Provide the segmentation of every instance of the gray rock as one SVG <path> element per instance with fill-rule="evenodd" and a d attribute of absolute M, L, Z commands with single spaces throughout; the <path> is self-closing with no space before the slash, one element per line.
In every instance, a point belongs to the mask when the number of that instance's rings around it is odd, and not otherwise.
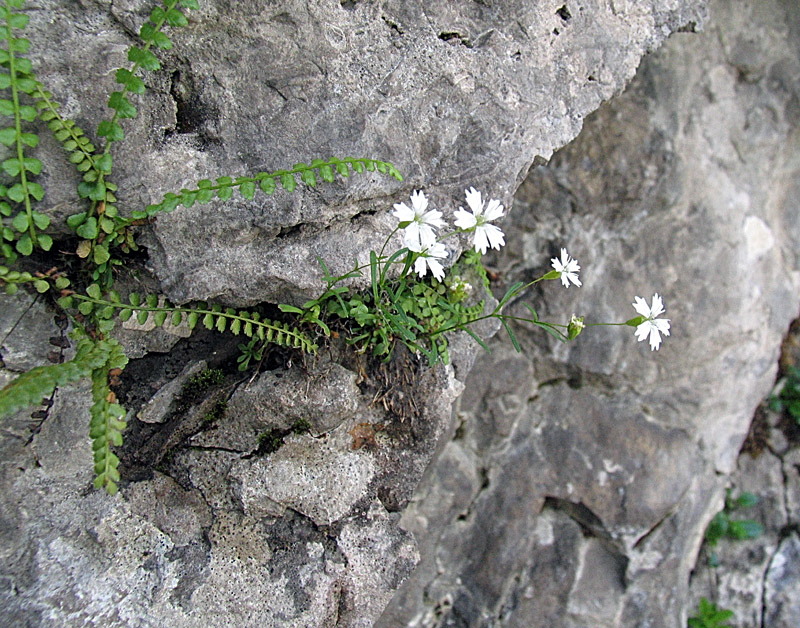
<path fill-rule="evenodd" d="M 797 121 L 793 104 L 800 94 L 800 68 L 796 62 L 798 13 L 786 3 L 718 3 L 704 35 L 677 35 L 644 63 L 627 91 L 588 119 L 578 139 L 528 176 L 505 223 L 507 246 L 489 259 L 506 284 L 542 275 L 562 245 L 581 262 L 583 287 L 566 290 L 553 281 L 525 295 L 543 319 L 565 322 L 572 311 L 592 321 L 623 321 L 633 316 L 633 296 L 663 295 L 673 329 L 657 354 L 635 340 L 631 328 L 588 328 L 575 342 L 562 346 L 539 331 L 515 328 L 525 356 L 508 356 L 499 336 L 490 343 L 494 355 L 478 357 L 461 399 L 453 437 L 402 519 L 420 542 L 421 566 L 396 595 L 378 625 L 387 628 L 413 617 L 413 626 L 621 626 L 682 627 L 693 602 L 687 583 L 708 522 L 721 507 L 726 474 L 732 471 L 755 408 L 772 385 L 781 337 L 799 309 Z M 565 544 L 560 594 L 536 597 L 536 585 L 548 587 L 542 580 L 525 580 L 540 563 L 529 536 L 552 510 L 574 521 L 609 554 L 593 557 L 617 565 L 600 585 L 610 591 L 602 606 L 593 606 L 579 566 L 592 549 L 568 529 L 553 528 L 554 542 Z"/>
<path fill-rule="evenodd" d="M 536 156 L 547 158 L 579 132 L 583 118 L 605 100 L 621 90 L 634 73 L 641 57 L 677 28 L 700 26 L 706 17 L 704 2 L 655 0 L 570 8 L 562 2 L 529 3 L 511 0 L 495 5 L 443 1 L 386 6 L 370 2 L 292 1 L 275 6 L 226 1 L 202 4 L 200 11 L 190 12 L 190 25 L 171 34 L 176 48 L 163 54 L 165 69 L 144 78 L 151 89 L 139 103 L 140 116 L 126 125 L 127 141 L 113 153 L 122 211 L 136 210 L 200 179 L 275 170 L 328 155 L 383 158 L 393 161 L 406 177 L 404 184 L 373 174 L 294 193 L 179 210 L 159 218 L 147 240 L 153 268 L 173 300 L 218 298 L 233 304 L 295 300 L 317 293 L 322 283 L 316 256 L 324 257 L 333 272 L 345 272 L 389 234 L 387 211 L 414 188 L 428 188 L 435 203 L 452 213 L 470 184 L 508 202 Z M 106 115 L 106 94 L 116 88 L 111 70 L 123 64 L 126 50 L 151 6 L 140 1 L 97 2 L 65 7 L 45 1 L 29 25 L 33 59 L 40 76 L 69 114 L 89 131 Z M 47 193 L 58 212 L 76 211 L 71 195 L 78 178 L 51 143 L 53 158 L 44 162 L 56 190 Z M 56 37 L 59 47 L 39 44 Z"/>
<path fill-rule="evenodd" d="M 324 434 L 356 414 L 359 392 L 355 384 L 356 374 L 337 364 L 324 361 L 310 373 L 304 373 L 300 368 L 278 371 L 265 371 L 254 381 L 238 387 L 231 396 L 226 409 L 226 420 L 216 425 L 214 430 L 202 432 L 193 438 L 192 444 L 208 447 L 226 447 L 245 452 L 254 451 L 259 445 L 259 438 L 272 430 L 281 431 L 310 431 L 315 437 Z"/>
<path fill-rule="evenodd" d="M 800 591 L 800 540 L 795 532 L 781 542 L 777 553 L 773 557 L 766 575 L 765 592 L 766 597 L 765 608 L 764 625 L 773 626 L 777 628 L 789 628 L 797 625 L 800 620 L 800 602 L 798 602 L 798 591 Z"/>
<path fill-rule="evenodd" d="M 164 423 L 168 418 L 171 405 L 180 394 L 181 390 L 192 377 L 207 369 L 207 362 L 201 361 L 188 364 L 179 375 L 164 386 L 147 402 L 143 408 L 136 413 L 136 418 L 145 423 Z"/>

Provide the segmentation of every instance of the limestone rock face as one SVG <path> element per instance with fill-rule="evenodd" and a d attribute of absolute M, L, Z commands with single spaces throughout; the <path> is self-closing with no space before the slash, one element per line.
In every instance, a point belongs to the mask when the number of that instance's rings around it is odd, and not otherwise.
<path fill-rule="evenodd" d="M 167 382 L 235 359 L 235 345 L 214 344 L 207 334 L 181 340 L 164 356 L 144 355 L 125 372 L 141 379 L 122 452 L 122 490 L 114 499 L 93 491 L 86 384 L 59 390 L 37 424 L 25 412 L 4 422 L 0 438 L 0 612 L 11 625 L 220 627 L 443 626 L 683 627 L 691 599 L 687 586 L 705 525 L 716 511 L 754 408 L 772 382 L 779 338 L 798 310 L 798 118 L 800 15 L 789 0 L 721 2 L 705 34 L 676 34 L 665 49 L 645 61 L 630 89 L 594 115 L 576 142 L 552 155 L 578 134 L 586 116 L 625 87 L 645 55 L 678 29 L 691 31 L 706 20 L 706 2 L 689 0 L 380 2 L 367 0 L 204 3 L 162 58 L 165 70 L 145 77 L 150 88 L 114 157 L 121 209 L 130 212 L 200 179 L 268 171 L 326 155 L 387 158 L 407 176 L 404 184 L 373 173 L 315 188 L 175 210 L 147 228 L 148 263 L 171 300 L 218 299 L 231 305 L 299 301 L 320 292 L 317 256 L 342 273 L 380 244 L 393 225 L 388 211 L 414 188 L 423 188 L 447 215 L 461 202 L 464 188 L 474 184 L 507 206 L 537 157 L 553 161 L 529 175 L 504 223 L 508 246 L 490 262 L 505 285 L 542 273 L 562 245 L 581 261 L 584 287 L 565 290 L 553 281 L 527 296 L 545 318 L 574 311 L 590 320 L 626 320 L 634 296 L 664 295 L 673 335 L 653 354 L 626 328 L 594 328 L 566 347 L 521 328 L 522 356 L 498 338 L 468 376 L 477 347 L 459 338 L 452 343 L 452 368 L 422 369 L 414 356 L 401 355 L 378 376 L 341 351 L 303 363 L 269 365 L 252 381 L 232 376 L 188 403 L 183 386 Z M 40 78 L 84 129 L 95 129 L 133 34 L 153 6 L 143 0 L 40 1 L 31 13 L 32 56 Z M 42 303 L 29 301 L 1 311 L 3 384 L 15 373 L 41 363 L 65 335 Z M 797 535 L 788 535 L 764 567 L 765 593 L 776 621 L 789 621 Z M 79 211 L 72 198 L 77 176 L 42 132 L 47 195 L 55 218 Z M 136 415 L 160 388 L 165 391 L 140 421 Z M 132 340 L 139 356 L 154 345 Z M 798 483 L 787 453 L 787 481 Z"/>
<path fill-rule="evenodd" d="M 124 210 L 140 209 L 201 179 L 277 170 L 320 157 L 373 157 L 392 161 L 407 178 L 403 184 L 380 175 L 358 176 L 348 182 L 234 202 L 184 208 L 158 219 L 148 241 L 151 265 L 171 300 L 216 298 L 239 304 L 315 297 L 322 283 L 317 256 L 324 258 L 333 272 L 346 272 L 372 248 L 379 247 L 389 230 L 386 213 L 413 188 L 426 188 L 446 213 L 454 210 L 470 184 L 508 203 L 536 157 L 547 158 L 579 132 L 583 118 L 632 78 L 641 57 L 677 29 L 703 23 L 706 3 L 695 0 L 655 0 L 571 5 L 560 0 L 483 2 L 442 0 L 392 3 L 329 0 L 266 2 L 217 0 L 190 14 L 191 25 L 174 33 L 175 48 L 164 55 L 164 71 L 145 77 L 151 88 L 128 132 L 130 144 L 115 152 L 115 176 Z M 124 63 L 125 50 L 152 7 L 141 0 L 91 1 L 65 7 L 48 1 L 33 15 L 32 38 L 57 38 L 58 44 L 36 50 L 39 75 L 84 128 L 93 129 L 104 114 L 106 93 L 115 88 L 110 70 Z M 52 170 L 68 181 L 75 178 L 68 168 L 54 163 Z M 68 205 L 72 188 L 68 186 L 57 195 L 59 205 Z"/>
<path fill-rule="evenodd" d="M 722 505 L 723 475 L 732 471 L 755 409 L 773 384 L 781 338 L 800 306 L 800 213 L 797 104 L 800 93 L 800 17 L 793 3 L 715 2 L 704 34 L 675 36 L 644 62 L 627 90 L 587 119 L 581 135 L 546 166 L 534 170 L 520 189 L 507 222 L 508 244 L 493 260 L 506 285 L 541 275 L 563 246 L 581 262 L 583 287 L 564 289 L 554 281 L 525 296 L 543 318 L 560 322 L 573 311 L 591 321 L 623 321 L 634 316 L 633 296 L 663 295 L 672 328 L 657 354 L 635 340 L 632 328 L 590 328 L 573 343 L 560 345 L 541 332 L 516 329 L 525 356 L 515 355 L 500 334 L 491 341 L 492 354 L 478 357 L 457 408 L 455 434 L 403 516 L 403 524 L 419 539 L 422 563 L 388 607 L 379 625 L 446 626 L 683 627 L 695 598 L 687 587 L 706 525 Z M 785 591 L 798 591 L 789 558 L 797 547 L 792 534 L 759 564 L 768 585 L 760 590 L 777 626 L 795 617 Z M 761 614 L 758 601 L 742 625 Z"/>

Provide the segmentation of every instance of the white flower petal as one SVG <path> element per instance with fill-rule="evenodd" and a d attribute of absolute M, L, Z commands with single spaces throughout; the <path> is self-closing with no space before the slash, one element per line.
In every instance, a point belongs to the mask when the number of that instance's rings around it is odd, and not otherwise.
<path fill-rule="evenodd" d="M 659 334 L 658 328 L 650 322 L 650 332 L 649 341 L 651 350 L 658 350 L 661 343 L 661 338 Z"/>
<path fill-rule="evenodd" d="M 635 301 L 632 305 L 638 314 L 647 318 L 651 317 L 650 316 L 650 309 L 646 301 L 642 298 L 636 295 Z"/>
<path fill-rule="evenodd" d="M 499 200 L 493 199 L 488 202 L 486 210 L 484 213 L 485 220 L 492 221 L 503 216 L 503 205 L 500 204 Z"/>
<path fill-rule="evenodd" d="M 567 272 L 562 275 L 562 282 L 565 277 L 575 285 L 579 287 L 583 284 L 581 282 L 579 279 L 577 273 Z M 566 287 L 570 287 L 566 283 L 565 284 Z"/>
<path fill-rule="evenodd" d="M 650 316 L 655 317 L 664 312 L 663 302 L 661 297 L 656 293 L 653 297 L 652 301 L 652 305 L 650 309 Z"/>
<path fill-rule="evenodd" d="M 394 204 L 394 210 L 393 215 L 397 218 L 399 222 L 403 222 L 412 221 L 415 219 L 415 214 L 414 210 L 410 208 L 404 203 Z"/>
<path fill-rule="evenodd" d="M 657 327 L 660 332 L 666 336 L 670 336 L 670 324 L 669 319 L 655 319 L 651 322 Z"/>
<path fill-rule="evenodd" d="M 433 275 L 438 281 L 442 281 L 445 275 L 445 271 L 439 261 L 433 258 L 426 258 L 427 263 Z"/>
<path fill-rule="evenodd" d="M 427 269 L 426 258 L 420 257 L 415 260 L 414 265 L 414 270 L 420 278 L 424 277 Z"/>
<path fill-rule="evenodd" d="M 428 201 L 423 191 L 418 190 L 413 192 L 410 197 L 415 214 L 418 216 L 422 215 L 425 211 L 428 205 Z"/>
<path fill-rule="evenodd" d="M 419 219 L 421 223 L 428 225 L 432 227 L 441 228 L 446 226 L 446 224 L 442 218 L 442 213 L 438 210 L 431 210 L 421 215 Z"/>
<path fill-rule="evenodd" d="M 491 247 L 498 250 L 505 244 L 504 235 L 501 229 L 494 225 L 488 224 L 483 224 L 476 229 L 484 231 Z"/>
<path fill-rule="evenodd" d="M 474 235 L 474 247 L 476 251 L 480 251 L 482 255 L 485 254 L 488 247 L 489 243 L 485 229 L 481 226 L 476 228 Z"/>
<path fill-rule="evenodd" d="M 650 329 L 649 321 L 645 321 L 636 327 L 635 334 L 639 342 L 643 341 L 647 337 L 649 333 Z"/>
<path fill-rule="evenodd" d="M 460 207 L 454 214 L 455 218 L 454 225 L 458 228 L 466 231 L 474 227 L 477 223 L 476 216 Z"/>
<path fill-rule="evenodd" d="M 475 216 L 481 215 L 483 208 L 481 193 L 471 186 L 470 190 L 465 190 L 465 197 L 468 205 Z"/>

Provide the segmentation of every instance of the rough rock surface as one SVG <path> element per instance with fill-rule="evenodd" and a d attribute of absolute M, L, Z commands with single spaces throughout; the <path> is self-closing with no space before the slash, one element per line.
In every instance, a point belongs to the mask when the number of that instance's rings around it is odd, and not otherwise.
<path fill-rule="evenodd" d="M 561 0 L 482 2 L 441 0 L 392 3 L 329 0 L 266 2 L 216 0 L 191 13 L 191 25 L 174 33 L 175 48 L 164 56 L 165 70 L 145 78 L 151 87 L 140 109 L 143 114 L 127 127 L 131 145 L 115 152 L 115 176 L 124 210 L 138 209 L 203 178 L 277 170 L 320 157 L 373 157 L 392 161 L 407 178 L 403 184 L 381 175 L 357 176 L 350 182 L 241 201 L 182 209 L 158 219 L 149 241 L 152 267 L 172 300 L 216 298 L 243 304 L 315 296 L 322 282 L 316 256 L 322 256 L 333 271 L 345 272 L 388 234 L 387 211 L 413 188 L 427 188 L 436 203 L 451 211 L 470 184 L 508 202 L 537 156 L 546 158 L 578 134 L 584 117 L 627 84 L 645 52 L 655 48 L 672 32 L 704 21 L 704 1 L 660 0 L 572 3 Z M 59 44 L 37 50 L 39 73 L 72 116 L 86 129 L 93 129 L 105 113 L 105 95 L 115 87 L 110 70 L 122 63 L 130 38 L 150 11 L 151 2 L 140 0 L 89 0 L 64 7 L 62 3 L 42 2 L 30 25 L 32 40 L 56 37 Z M 56 150 L 47 171 L 71 181 L 75 177 Z M 62 211 L 69 209 L 71 186 L 52 197 Z"/>
<path fill-rule="evenodd" d="M 505 226 L 510 246 L 494 263 L 505 283 L 541 271 L 563 244 L 584 264 L 582 290 L 545 286 L 542 313 L 576 312 L 624 321 L 634 294 L 664 293 L 674 333 L 657 356 L 634 344 L 629 330 L 593 330 L 568 347 L 554 346 L 538 334 L 522 334 L 524 358 L 499 341 L 471 378 L 453 426 L 449 407 L 461 391 L 475 346 L 453 349 L 454 368 L 421 373 L 402 355 L 389 376 L 414 374 L 402 399 L 347 360 L 272 365 L 249 387 L 233 375 L 195 400 L 164 398 L 158 424 L 132 420 L 123 453 L 123 490 L 113 499 L 92 490 L 85 385 L 59 391 L 40 426 L 22 414 L 3 423 L 0 492 L 0 608 L 11 625 L 203 626 L 370 626 L 383 613 L 383 626 L 678 626 L 686 618 L 688 578 L 705 524 L 720 505 L 725 472 L 731 471 L 753 408 L 773 378 L 778 338 L 797 311 L 797 104 L 797 18 L 789 1 L 717 6 L 718 24 L 705 35 L 679 35 L 666 53 L 649 60 L 632 91 L 598 114 L 578 141 L 531 177 Z M 149 238 L 152 267 L 172 299 L 221 298 L 233 304 L 296 299 L 318 290 L 317 254 L 342 271 L 386 234 L 388 209 L 414 187 L 424 187 L 442 208 L 452 208 L 470 184 L 508 201 L 537 155 L 546 158 L 579 132 L 584 117 L 631 79 L 642 55 L 675 31 L 705 21 L 705 3 L 676 0 L 589 2 L 214 2 L 197 12 L 164 59 L 166 70 L 147 77 L 151 88 L 128 132 L 131 150 L 114 155 L 122 207 L 132 210 L 202 178 L 279 168 L 326 154 L 383 157 L 408 175 L 404 184 L 372 175 L 296 193 L 178 210 L 155 223 Z M 58 57 L 32 48 L 39 75 L 83 128 L 94 129 L 134 31 L 152 6 L 142 0 L 84 0 L 69 4 L 41 1 L 31 15 L 30 40 L 58 40 Z M 196 360 L 225 364 L 232 352 L 201 337 L 183 340 L 165 357 L 146 356 L 127 370 L 142 379 L 141 404 Z M 45 339 L 64 335 L 44 310 L 30 350 L 12 334 L 2 337 L 5 367 L 17 371 L 47 360 Z M 56 216 L 77 211 L 70 199 L 75 177 L 56 146 L 43 139 L 47 192 Z M 411 507 L 406 505 L 448 427 L 453 433 Z M 789 571 L 773 560 L 766 590 L 779 602 Z M 318 396 L 308 386 L 351 389 L 353 399 Z M 24 330 L 24 309 L 1 321 L 4 329 Z M 422 564 L 384 613 L 383 609 L 422 555 Z M 788 536 L 779 556 L 791 557 L 797 548 Z M 410 394 L 418 401 L 417 412 L 402 413 Z M 309 407 L 330 416 L 303 416 Z"/>
<path fill-rule="evenodd" d="M 591 321 L 623 321 L 633 316 L 632 297 L 663 294 L 673 331 L 656 354 L 634 340 L 632 328 L 589 329 L 573 343 L 561 346 L 539 331 L 516 330 L 525 354 L 515 355 L 506 338 L 494 337 L 491 355 L 479 357 L 459 402 L 452 438 L 401 520 L 420 542 L 421 564 L 387 609 L 378 626 L 682 627 L 694 602 L 687 585 L 707 522 L 721 508 L 725 474 L 732 472 L 755 408 L 773 384 L 781 337 L 800 308 L 800 170 L 798 136 L 800 14 L 793 2 L 712 2 L 711 19 L 702 35 L 676 35 L 644 63 L 626 92 L 589 117 L 579 138 L 528 177 L 505 224 L 509 244 L 493 261 L 506 284 L 539 276 L 563 245 L 581 262 L 583 287 L 565 290 L 555 281 L 525 296 L 547 318 L 562 319 L 573 311 Z M 762 564 L 775 617 L 790 610 L 786 601 L 800 586 L 790 566 L 797 538 L 792 532 Z M 779 461 L 772 470 L 781 487 Z"/>

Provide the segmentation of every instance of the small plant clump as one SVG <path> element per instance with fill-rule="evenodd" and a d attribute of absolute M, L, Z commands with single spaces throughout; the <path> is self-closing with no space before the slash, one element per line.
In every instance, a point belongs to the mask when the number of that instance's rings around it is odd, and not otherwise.
<path fill-rule="evenodd" d="M 196 398 L 211 387 L 221 385 L 224 381 L 224 372 L 220 369 L 204 369 L 189 378 L 182 388 L 182 396 L 185 398 Z"/>
<path fill-rule="evenodd" d="M 755 506 L 759 500 L 757 496 L 749 492 L 742 492 L 736 499 L 732 498 L 730 488 L 726 496 L 724 509 L 716 514 L 708 526 L 705 533 L 705 540 L 710 548 L 715 548 L 719 541 L 723 539 L 738 540 L 756 539 L 763 534 L 763 526 L 754 520 L 744 519 L 735 519 L 731 516 L 736 510 L 749 508 Z M 716 567 L 719 563 L 716 553 L 712 551 L 710 555 L 709 562 L 712 567 Z"/>
<path fill-rule="evenodd" d="M 0 418 L 39 403 L 62 385 L 86 378 L 92 382 L 90 437 L 94 454 L 95 486 L 113 494 L 119 489 L 118 459 L 112 449 L 122 444 L 126 412 L 111 389 L 128 360 L 113 334 L 117 320 L 206 329 L 242 337 L 239 371 L 261 366 L 267 348 L 275 346 L 308 354 L 317 353 L 320 343 L 338 335 L 357 350 L 389 361 L 397 344 L 406 345 L 414 359 L 425 358 L 430 367 L 450 361 L 447 332 L 463 331 L 488 350 L 473 328 L 479 320 L 499 320 L 517 351 L 522 350 L 512 326 L 529 323 L 563 342 L 574 341 L 587 327 L 601 325 L 630 326 L 639 342 L 647 339 L 653 352 L 671 332 L 661 296 L 655 292 L 650 303 L 637 295 L 632 304 L 638 316 L 622 322 L 585 322 L 585 317 L 573 315 L 562 322 L 543 321 L 530 304 L 521 303 L 528 313 L 520 316 L 504 310 L 540 281 L 557 280 L 566 288 L 581 286 L 580 266 L 563 247 L 548 269 L 533 281 L 513 283 L 491 309 L 486 307 L 489 278 L 481 256 L 506 244 L 503 232 L 496 223 L 505 215 L 503 205 L 472 187 L 465 191 L 466 208 L 457 207 L 450 227 L 441 211 L 428 208 L 429 200 L 422 190 L 413 191 L 409 203 L 394 203 L 395 226 L 379 251 L 371 250 L 344 275 L 333 274 L 322 259 L 318 259 L 325 284 L 319 296 L 299 306 L 279 303 L 277 318 L 268 318 L 260 309 L 242 310 L 215 303 L 172 304 L 161 294 L 118 293 L 114 279 L 137 246 L 137 229 L 164 213 L 239 197 L 250 202 L 259 194 L 290 193 L 366 173 L 378 173 L 402 181 L 402 175 L 392 163 L 372 158 L 338 157 L 301 162 L 284 169 L 205 178 L 179 191 L 170 192 L 143 208 L 119 208 L 113 176 L 114 155 L 126 139 L 126 122 L 138 116 L 137 98 L 147 90 L 143 75 L 161 70 L 160 52 L 174 47 L 168 32 L 187 26 L 199 0 L 159 0 L 139 30 L 137 42 L 128 49 L 126 66 L 112 71 L 117 87 L 107 99 L 108 115 L 89 133 L 64 116 L 54 95 L 38 80 L 26 55 L 32 43 L 21 35 L 30 18 L 23 11 L 24 0 L 0 0 L 0 140 L 12 155 L 0 163 L 0 289 L 10 296 L 25 288 L 45 295 L 71 323 L 77 352 L 71 361 L 34 368 L 0 390 Z M 65 220 L 73 235 L 54 248 L 54 237 L 59 237 L 47 212 L 36 210 L 45 197 L 42 185 L 35 180 L 42 173 L 43 163 L 32 155 L 39 145 L 35 122 L 48 127 L 80 175 L 76 193 L 82 209 Z M 183 394 L 195 397 L 208 387 L 222 385 L 223 374 L 208 370 L 188 382 Z M 264 451 L 279 447 L 285 434 L 269 431 L 260 440 Z M 72 269 L 56 251 L 68 247 L 81 268 Z M 221 403 L 207 415 L 209 425 L 225 414 Z M 471 242 L 461 259 L 456 241 Z M 45 268 L 33 269 L 44 258 Z"/>
<path fill-rule="evenodd" d="M 731 624 L 723 623 L 734 617 L 734 612 L 728 609 L 719 609 L 716 604 L 704 597 L 700 600 L 697 614 L 688 619 L 688 628 L 732 628 Z"/>
<path fill-rule="evenodd" d="M 763 526 L 754 520 L 740 519 L 735 519 L 731 516 L 736 510 L 751 508 L 759 502 L 759 497 L 749 492 L 741 492 L 737 498 L 732 498 L 732 491 L 727 489 L 724 509 L 717 513 L 707 527 L 704 537 L 707 548 L 711 548 L 707 564 L 713 569 L 719 567 L 720 561 L 714 549 L 721 540 L 726 539 L 737 541 L 759 538 L 763 533 Z M 702 597 L 695 615 L 688 619 L 688 628 L 732 628 L 728 623 L 722 623 L 734 618 L 734 612 L 728 609 L 719 608 L 715 602 Z"/>
<path fill-rule="evenodd" d="M 779 381 L 777 387 L 777 392 L 769 396 L 768 401 L 770 409 L 776 412 L 785 412 L 800 425 L 800 369 L 795 366 L 790 366 L 783 377 Z"/>

